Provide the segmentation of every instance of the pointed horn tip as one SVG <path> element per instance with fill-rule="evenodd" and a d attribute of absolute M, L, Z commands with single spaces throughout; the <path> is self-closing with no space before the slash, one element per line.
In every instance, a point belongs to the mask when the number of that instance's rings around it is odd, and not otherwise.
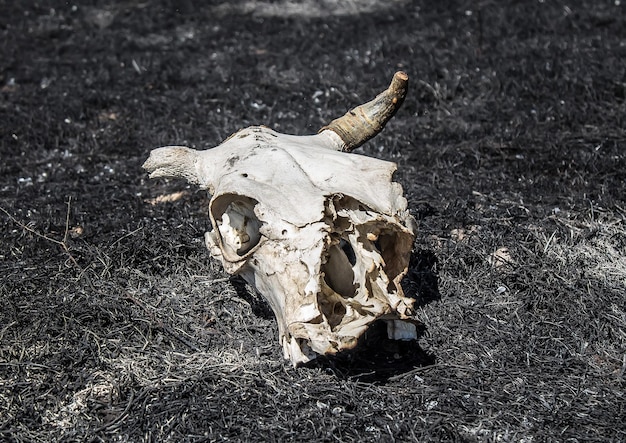
<path fill-rule="evenodd" d="M 403 97 L 406 93 L 408 89 L 408 85 L 409 77 L 407 73 L 403 71 L 397 71 L 394 75 L 390 85 L 388 89 L 396 94 L 393 95 L 399 95 Z"/>
<path fill-rule="evenodd" d="M 405 82 L 407 82 L 409 78 L 408 74 L 404 71 L 397 71 L 394 75 L 394 80 L 396 79 Z"/>

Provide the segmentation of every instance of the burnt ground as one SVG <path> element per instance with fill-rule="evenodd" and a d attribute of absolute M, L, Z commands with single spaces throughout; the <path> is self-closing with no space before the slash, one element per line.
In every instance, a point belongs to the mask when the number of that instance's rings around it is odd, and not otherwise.
<path fill-rule="evenodd" d="M 0 273 L 0 441 L 66 441 L 625 441 L 626 298 L 626 6 L 623 1 L 450 1 L 242 2 L 198 6 L 194 1 L 0 1 Z M 398 176 L 420 226 L 406 287 L 418 298 L 418 318 L 426 325 L 418 343 L 374 347 L 364 354 L 294 369 L 282 359 L 275 322 L 266 304 L 237 278 L 229 278 L 203 247 L 208 196 L 179 181 L 149 181 L 140 166 L 152 148 L 173 143 L 208 149 L 248 124 L 264 124 L 286 133 L 308 134 L 382 90 L 398 68 L 410 73 L 411 87 L 403 107 L 383 132 L 359 151 L 399 163 Z"/>

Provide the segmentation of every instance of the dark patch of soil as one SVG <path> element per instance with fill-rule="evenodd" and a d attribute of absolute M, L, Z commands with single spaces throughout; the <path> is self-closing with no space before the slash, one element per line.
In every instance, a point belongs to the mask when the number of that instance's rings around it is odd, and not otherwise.
<path fill-rule="evenodd" d="M 232 2 L 199 6 L 199 2 L 0 1 L 0 359 L 0 441 L 64 441 L 624 441 L 626 346 L 626 4 L 618 1 L 497 1 L 333 2 Z M 418 320 L 425 325 L 421 339 L 384 355 L 365 354 L 295 369 L 283 361 L 273 317 L 264 302 L 210 259 L 203 243 L 208 197 L 179 181 L 149 181 L 140 166 L 152 148 L 175 143 L 208 149 L 242 127 L 261 123 L 285 133 L 309 134 L 378 93 L 398 68 L 409 72 L 412 86 L 403 107 L 379 136 L 359 151 L 399 163 L 398 175 L 420 227 L 407 287 L 419 300 Z M 184 190 L 177 201 L 152 205 L 150 199 Z"/>

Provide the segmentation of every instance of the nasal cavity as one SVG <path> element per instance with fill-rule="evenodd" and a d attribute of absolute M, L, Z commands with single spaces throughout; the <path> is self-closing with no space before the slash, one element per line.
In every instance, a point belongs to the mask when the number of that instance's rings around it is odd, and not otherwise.
<path fill-rule="evenodd" d="M 338 294 L 345 298 L 350 298 L 355 296 L 356 292 L 356 286 L 354 283 L 354 271 L 352 267 L 356 262 L 356 256 L 349 242 L 342 240 L 338 245 L 334 245 L 329 248 L 327 262 L 323 265 L 324 279 L 327 285 Z"/>
<path fill-rule="evenodd" d="M 356 255 L 350 243 L 344 239 L 341 239 L 341 240 L 339 245 L 341 249 L 346 256 L 351 266 L 354 266 L 356 263 Z"/>

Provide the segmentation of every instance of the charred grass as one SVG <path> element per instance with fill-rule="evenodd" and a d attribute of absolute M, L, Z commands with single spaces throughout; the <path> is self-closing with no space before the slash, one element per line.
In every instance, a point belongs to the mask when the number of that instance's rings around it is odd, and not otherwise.
<path fill-rule="evenodd" d="M 13 441 L 624 441 L 626 348 L 625 53 L 624 5 L 614 2 L 439 2 L 398 2 L 395 9 L 376 9 L 367 1 L 361 13 L 331 4 L 325 12 L 313 6 L 299 14 L 292 4 L 283 18 L 275 6 L 233 2 L 219 8 L 166 1 L 117 5 L 19 2 L 12 6 L 0 2 L 0 154 L 0 235 L 0 440 Z M 234 131 L 250 124 L 266 124 L 284 132 L 308 134 L 378 91 L 398 68 L 409 72 L 412 87 L 403 108 L 382 134 L 360 150 L 399 163 L 398 175 L 420 227 L 405 288 L 417 298 L 424 333 L 416 344 L 364 353 L 295 369 L 283 361 L 274 320 L 266 304 L 238 279 L 227 275 L 208 256 L 203 243 L 208 197 L 177 181 L 148 182 L 139 167 L 153 146 L 184 143 L 201 148 L 215 145 Z"/>

